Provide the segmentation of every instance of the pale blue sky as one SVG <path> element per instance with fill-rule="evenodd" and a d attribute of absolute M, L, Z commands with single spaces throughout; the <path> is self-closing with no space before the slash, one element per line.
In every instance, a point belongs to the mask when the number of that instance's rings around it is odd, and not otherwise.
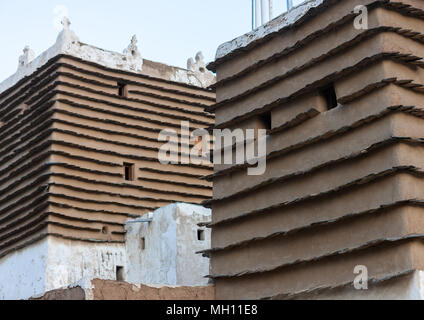
<path fill-rule="evenodd" d="M 0 0 L 0 39 L 1 43 L 0 58 L 0 82 L 16 71 L 19 56 L 25 45 L 29 45 L 38 55 L 54 43 L 58 33 L 54 26 L 54 9 L 60 6 L 67 7 L 71 23 L 71 27 L 83 42 L 106 49 L 120 52 L 128 45 L 132 35 L 136 34 L 139 40 L 139 48 L 144 58 L 185 68 L 188 57 L 195 55 L 197 51 L 202 50 L 207 61 L 213 60 L 216 50 L 219 45 L 251 30 L 251 0 L 122 0 L 118 1 L 102 0 L 19 0 L 10 1 Z M 275 15 L 282 13 L 285 9 L 285 0 L 274 0 Z M 300 4 L 303 0 L 294 0 L 295 4 Z"/>

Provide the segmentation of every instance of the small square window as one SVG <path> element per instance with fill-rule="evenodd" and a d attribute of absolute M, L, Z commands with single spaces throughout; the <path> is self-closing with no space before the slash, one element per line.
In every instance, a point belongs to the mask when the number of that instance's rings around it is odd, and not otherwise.
<path fill-rule="evenodd" d="M 118 95 L 122 97 L 127 97 L 128 95 L 128 89 L 126 84 L 124 83 L 118 83 Z"/>
<path fill-rule="evenodd" d="M 199 241 L 205 241 L 205 231 L 200 229 L 197 232 L 197 237 Z"/>
<path fill-rule="evenodd" d="M 130 163 L 124 163 L 124 177 L 126 181 L 134 181 L 134 175 L 135 177 L 134 168 L 134 164 Z"/>
<path fill-rule="evenodd" d="M 272 126 L 272 119 L 271 112 L 267 112 L 265 113 L 260 115 L 260 117 L 264 127 L 263 129 L 270 130 L 271 130 Z"/>
<path fill-rule="evenodd" d="M 327 110 L 330 110 L 335 108 L 338 106 L 338 102 L 337 95 L 335 89 L 334 84 L 331 84 L 331 85 L 321 90 L 321 94 L 325 100 L 326 102 L 326 106 Z"/>
<path fill-rule="evenodd" d="M 124 281 L 124 268 L 121 266 L 116 266 L 116 280 L 119 281 Z"/>

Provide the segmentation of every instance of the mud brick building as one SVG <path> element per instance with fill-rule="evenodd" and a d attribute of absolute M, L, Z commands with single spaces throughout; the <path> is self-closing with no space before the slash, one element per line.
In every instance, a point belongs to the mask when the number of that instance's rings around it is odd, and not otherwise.
<path fill-rule="evenodd" d="M 211 277 L 216 283 L 216 299 L 239 298 L 243 299 L 352 298 L 423 298 L 422 287 L 424 264 L 424 119 L 424 0 L 311 0 L 255 30 L 221 46 L 218 50 L 216 61 L 208 66 L 217 73 L 217 104 L 208 109 L 216 113 L 216 128 L 260 128 L 268 130 L 266 174 L 259 176 L 247 176 L 246 165 L 216 165 L 213 181 L 212 249 L 206 252 L 211 258 Z M 355 269 L 364 265 L 368 272 L 368 290 L 354 289 Z M 354 21 L 362 13 L 354 10 L 357 5 L 367 6 L 368 28 L 355 28 Z"/>
<path fill-rule="evenodd" d="M 206 87 L 214 81 L 214 75 L 205 69 L 201 54 L 189 61 L 190 70 L 173 67 L 141 58 L 135 37 L 123 54 L 104 50 L 80 42 L 69 26 L 69 21 L 64 19 L 64 28 L 54 46 L 36 58 L 30 48 L 25 48 L 16 73 L 0 84 L 0 298 L 22 298 L 71 284 L 84 276 L 114 279 L 117 266 L 124 267 L 125 220 L 139 217 L 158 208 L 177 202 L 199 204 L 212 196 L 211 183 L 199 178 L 212 173 L 212 165 L 161 165 L 158 160 L 158 151 L 163 142 L 158 141 L 159 131 L 171 128 L 181 134 L 181 121 L 189 121 L 192 129 L 210 127 L 215 117 L 203 111 L 205 107 L 215 103 L 215 93 Z"/>

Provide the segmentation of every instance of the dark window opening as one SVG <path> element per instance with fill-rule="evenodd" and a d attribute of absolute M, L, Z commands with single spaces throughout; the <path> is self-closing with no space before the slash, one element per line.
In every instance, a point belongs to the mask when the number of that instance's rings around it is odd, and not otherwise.
<path fill-rule="evenodd" d="M 334 84 L 331 84 L 331 85 L 325 88 L 321 91 L 321 93 L 324 98 L 326 102 L 327 110 L 330 110 L 336 108 L 338 105 L 338 101 L 335 89 Z"/>
<path fill-rule="evenodd" d="M 121 266 L 116 266 L 116 280 L 119 281 L 124 281 L 124 268 Z"/>
<path fill-rule="evenodd" d="M 271 112 L 266 112 L 268 113 L 263 114 L 260 116 L 262 121 L 264 125 L 264 129 L 269 130 L 271 130 L 272 126 L 272 123 Z"/>
<path fill-rule="evenodd" d="M 101 231 L 103 235 L 104 233 L 105 235 L 108 234 L 108 229 L 105 225 L 105 227 L 103 227 Z"/>
<path fill-rule="evenodd" d="M 146 248 L 146 241 L 144 237 L 142 237 L 141 240 L 141 250 L 145 250 Z"/>
<path fill-rule="evenodd" d="M 134 181 L 134 164 L 128 163 L 124 163 L 124 176 L 126 181 Z"/>
<path fill-rule="evenodd" d="M 199 241 L 205 241 L 205 231 L 200 229 L 199 229 L 197 233 L 197 237 Z"/>
<path fill-rule="evenodd" d="M 127 87 L 127 85 L 123 83 L 118 83 L 118 92 L 119 96 L 123 97 L 127 97 L 128 92 Z"/>

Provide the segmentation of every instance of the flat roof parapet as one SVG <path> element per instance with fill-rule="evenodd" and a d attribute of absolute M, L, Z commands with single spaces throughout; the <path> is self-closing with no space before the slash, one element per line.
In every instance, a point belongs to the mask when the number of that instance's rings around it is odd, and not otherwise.
<path fill-rule="evenodd" d="M 24 50 L 24 54 L 19 57 L 19 64 L 16 73 L 0 83 L 0 94 L 16 85 L 20 81 L 25 78 L 30 76 L 35 72 L 54 58 L 60 55 L 68 55 L 112 69 L 140 74 L 197 87 L 206 88 L 215 82 L 215 76 L 211 71 L 202 72 L 169 66 L 165 64 L 144 60 L 137 46 L 137 37 L 133 36 L 129 45 L 122 53 L 105 50 L 94 46 L 83 43 L 79 39 L 70 28 L 70 22 L 66 16 L 62 21 L 63 29 L 58 36 L 55 44 L 37 57 L 27 45 Z"/>
<path fill-rule="evenodd" d="M 286 28 L 291 26 L 309 14 L 313 10 L 329 0 L 308 0 L 293 8 L 289 11 L 275 18 L 266 24 L 252 31 L 220 45 L 217 50 L 216 56 L 216 60 L 208 65 L 209 70 L 215 71 L 218 64 L 229 56 L 245 49 L 266 37 L 279 32 Z"/>

